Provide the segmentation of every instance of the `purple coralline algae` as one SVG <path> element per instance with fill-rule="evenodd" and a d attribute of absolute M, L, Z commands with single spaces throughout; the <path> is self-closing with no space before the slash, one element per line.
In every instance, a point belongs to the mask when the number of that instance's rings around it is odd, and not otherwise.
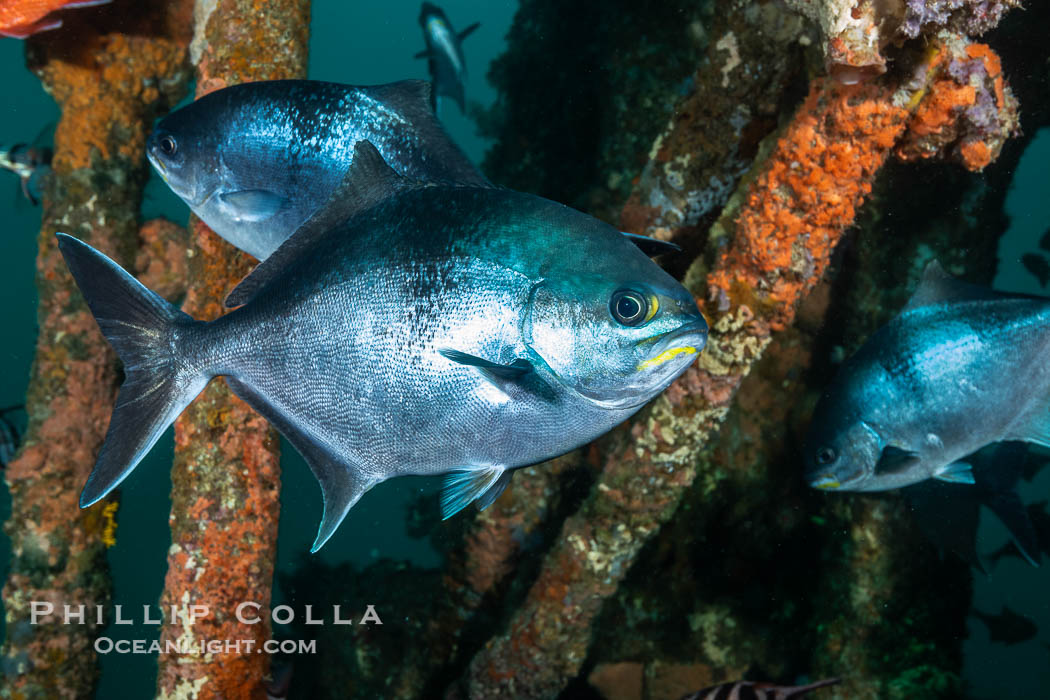
<path fill-rule="evenodd" d="M 997 25 L 1003 15 L 1010 9 L 1021 6 L 1021 0 L 906 0 L 904 4 L 904 14 L 898 32 L 905 37 L 914 38 L 933 29 L 945 27 L 970 36 L 977 36 Z"/>

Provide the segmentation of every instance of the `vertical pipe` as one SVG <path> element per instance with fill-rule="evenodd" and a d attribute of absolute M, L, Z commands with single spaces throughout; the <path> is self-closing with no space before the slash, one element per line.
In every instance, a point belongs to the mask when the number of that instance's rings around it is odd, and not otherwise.
<path fill-rule="evenodd" d="M 157 696 L 227 699 L 259 697 L 269 665 L 268 654 L 256 653 L 270 635 L 268 613 L 278 526 L 280 474 L 277 436 L 267 423 L 230 392 L 224 381 L 215 380 L 176 422 L 175 462 L 172 474 L 172 542 L 161 604 L 166 611 L 173 606 L 181 612 L 178 624 L 164 624 L 160 641 L 194 645 L 212 639 L 225 645 L 217 652 L 197 655 L 160 655 Z M 306 73 L 310 8 L 308 0 L 271 0 L 265 4 L 248 0 L 197 0 L 191 57 L 197 69 L 197 96 L 238 83 L 258 80 L 303 77 Z M 224 296 L 252 266 L 251 258 L 233 248 L 194 218 L 190 226 L 197 246 L 190 262 L 190 282 L 184 310 L 196 319 L 211 320 L 221 315 Z M 257 624 L 242 624 L 235 613 L 242 602 L 259 604 L 244 611 L 244 618 L 259 617 Z M 226 641 L 251 640 L 253 648 L 244 643 L 227 648 Z"/>
<path fill-rule="evenodd" d="M 2 696 L 24 698 L 91 698 L 97 674 L 93 641 L 97 637 L 96 606 L 108 603 L 111 590 L 102 535 L 112 535 L 114 499 L 107 499 L 83 511 L 77 500 L 105 434 L 117 384 L 115 359 L 64 264 L 53 234 L 59 230 L 83 239 L 125 265 L 133 261 L 138 243 L 138 214 L 147 171 L 144 155 L 146 133 L 161 108 L 178 100 L 188 77 L 185 59 L 189 19 L 188 4 L 153 1 L 113 8 L 68 13 L 63 29 L 43 33 L 27 41 L 27 63 L 60 106 L 62 114 L 55 133 L 53 173 L 46 186 L 37 265 L 39 333 L 26 402 L 29 426 L 22 450 L 4 474 L 12 499 L 12 515 L 5 528 L 12 544 L 11 572 L 2 592 L 6 611 Z M 84 614 L 63 625 L 66 604 L 74 614 L 84 605 Z M 55 614 L 32 617 L 33 610 L 42 611 L 53 605 Z"/>

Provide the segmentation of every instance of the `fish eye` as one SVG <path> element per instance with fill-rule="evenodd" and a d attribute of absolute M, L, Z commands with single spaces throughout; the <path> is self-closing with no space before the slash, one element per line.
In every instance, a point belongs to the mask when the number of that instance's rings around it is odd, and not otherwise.
<path fill-rule="evenodd" d="M 621 290 L 614 293 L 610 301 L 610 311 L 615 320 L 626 326 L 638 326 L 652 318 L 649 312 L 649 304 L 645 296 L 637 292 L 629 290 Z"/>
<path fill-rule="evenodd" d="M 161 151 L 168 156 L 173 156 L 177 150 L 177 141 L 170 135 L 165 135 L 160 138 L 159 143 Z"/>
<path fill-rule="evenodd" d="M 829 447 L 821 447 L 816 453 L 815 457 L 817 464 L 822 466 L 830 464 L 835 461 L 837 456 L 835 450 Z"/>

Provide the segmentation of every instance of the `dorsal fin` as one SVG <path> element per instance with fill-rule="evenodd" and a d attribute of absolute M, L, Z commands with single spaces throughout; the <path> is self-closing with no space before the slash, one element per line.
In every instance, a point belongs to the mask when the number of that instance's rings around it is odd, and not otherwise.
<path fill-rule="evenodd" d="M 412 122 L 418 122 L 417 115 L 421 115 L 425 118 L 432 118 L 431 111 L 433 89 L 431 83 L 424 80 L 410 79 L 387 84 L 372 86 L 367 89 L 374 97 L 407 117 Z"/>
<path fill-rule="evenodd" d="M 921 307 L 950 302 L 988 300 L 1008 298 L 1036 298 L 1023 295 L 1000 293 L 985 287 L 968 283 L 957 279 L 946 272 L 937 260 L 933 260 L 926 267 L 921 280 L 916 291 L 902 310 L 904 312 Z"/>
<path fill-rule="evenodd" d="M 401 192 L 422 185 L 399 175 L 389 167 L 374 145 L 367 141 L 358 141 L 355 147 L 353 160 L 342 180 L 324 204 L 268 257 L 263 261 L 232 290 L 225 300 L 225 307 L 230 308 L 247 303 L 270 280 L 330 231 L 359 213 L 368 210 L 380 202 Z"/>

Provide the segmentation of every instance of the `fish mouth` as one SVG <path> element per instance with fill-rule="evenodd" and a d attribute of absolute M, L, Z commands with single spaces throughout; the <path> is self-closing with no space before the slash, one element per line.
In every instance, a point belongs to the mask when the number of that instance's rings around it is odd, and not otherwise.
<path fill-rule="evenodd" d="M 818 476 L 810 479 L 810 487 L 823 490 L 836 490 L 840 489 L 842 485 L 837 477 L 830 474 L 822 474 Z"/>
<path fill-rule="evenodd" d="M 809 485 L 813 488 L 826 491 L 849 490 L 859 490 L 856 485 L 862 482 L 864 475 L 864 470 L 858 470 L 844 477 L 828 472 L 822 472 L 808 478 Z"/>
<path fill-rule="evenodd" d="M 168 181 L 167 169 L 164 163 L 154 155 L 152 146 L 151 148 L 147 148 L 147 157 L 154 168 L 165 182 L 166 184 Z"/>
<path fill-rule="evenodd" d="M 708 333 L 708 323 L 701 317 L 672 331 L 641 341 L 641 344 L 653 343 L 650 356 L 638 364 L 636 369 L 640 371 L 652 369 L 664 365 L 669 361 L 681 355 L 695 356 L 701 352 L 706 344 Z"/>

